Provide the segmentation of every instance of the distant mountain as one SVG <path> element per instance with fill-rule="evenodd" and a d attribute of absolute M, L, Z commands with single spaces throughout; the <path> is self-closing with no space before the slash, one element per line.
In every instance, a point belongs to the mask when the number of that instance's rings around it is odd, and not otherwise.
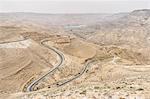
<path fill-rule="evenodd" d="M 110 15 L 109 15 L 102 19 L 104 20 L 97 20 L 94 24 L 86 25 L 88 26 L 83 28 L 77 29 L 71 29 L 72 33 L 83 38 L 96 43 L 99 44 L 111 45 L 112 44 L 119 44 L 119 45 L 123 44 L 127 44 L 135 46 L 137 45 L 144 46 L 149 46 L 150 40 L 149 42 L 150 34 L 150 10 L 146 9 L 142 9 L 144 10 L 137 10 L 133 11 L 130 13 L 126 13 Z"/>
<path fill-rule="evenodd" d="M 141 10 L 136 10 L 132 11 L 130 15 L 139 16 L 145 16 L 149 17 L 150 15 L 150 9 L 143 9 Z"/>
<path fill-rule="evenodd" d="M 0 26 L 4 26 L 7 25 L 21 27 L 30 28 L 34 27 L 42 29 L 55 30 L 56 33 L 66 33 L 75 35 L 82 38 L 93 42 L 99 44 L 103 44 L 107 45 L 114 44 L 118 44 L 120 45 L 125 43 L 126 41 L 126 44 L 135 45 L 145 46 L 149 46 L 150 40 L 149 42 L 150 36 L 150 9 L 142 9 L 140 10 L 136 10 L 129 13 L 106 14 L 49 14 L 29 13 L 1 13 L 0 16 Z"/>

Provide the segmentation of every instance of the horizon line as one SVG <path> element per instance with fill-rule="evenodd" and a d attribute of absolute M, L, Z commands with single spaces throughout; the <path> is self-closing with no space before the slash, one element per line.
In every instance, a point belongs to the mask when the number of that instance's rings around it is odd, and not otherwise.
<path fill-rule="evenodd" d="M 150 10 L 149 8 L 147 9 L 139 9 L 123 12 L 125 11 L 120 12 L 122 11 L 118 12 L 107 13 L 95 12 L 76 12 L 70 13 L 60 12 L 52 13 L 54 12 L 51 13 L 47 12 L 43 12 L 29 11 L 7 11 L 3 12 L 3 11 L 0 12 L 1 14 L 14 13 L 25 13 L 38 14 L 114 14 L 123 13 L 127 13 L 132 12 L 138 10 Z"/>

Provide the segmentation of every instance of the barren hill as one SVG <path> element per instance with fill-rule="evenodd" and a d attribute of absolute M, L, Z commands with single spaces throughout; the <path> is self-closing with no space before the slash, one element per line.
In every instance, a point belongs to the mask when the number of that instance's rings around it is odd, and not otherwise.
<path fill-rule="evenodd" d="M 49 99 L 82 98 L 90 98 L 115 97 L 122 99 L 132 97 L 150 98 L 150 53 L 149 55 L 150 47 L 150 9 L 142 9 L 126 13 L 106 14 L 51 14 L 29 13 L 0 13 L 0 98 L 5 99 L 40 99 L 44 98 Z"/>

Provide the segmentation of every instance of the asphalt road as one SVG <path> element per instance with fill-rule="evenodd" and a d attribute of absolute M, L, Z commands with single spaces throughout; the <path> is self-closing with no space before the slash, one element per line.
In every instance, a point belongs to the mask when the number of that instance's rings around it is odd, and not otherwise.
<path fill-rule="evenodd" d="M 62 66 L 65 59 L 63 54 L 61 53 L 63 52 L 61 52 L 55 48 L 49 46 L 44 43 L 50 40 L 42 40 L 40 44 L 45 47 L 55 52 L 59 57 L 59 62 L 51 69 L 43 75 L 37 79 L 32 82 L 32 83 L 27 86 L 26 91 L 29 92 L 33 91 L 34 86 L 36 85 L 48 75 L 55 71 L 57 69 L 61 66 Z M 70 79 L 66 80 L 62 82 L 62 81 L 56 83 L 56 84 L 58 87 L 66 84 L 78 78 L 82 75 L 85 73 L 83 72 L 86 72 L 88 65 L 92 62 L 94 62 L 90 60 L 90 62 L 88 59 L 84 67 L 79 73 L 75 75 Z M 28 39 L 26 39 L 25 37 L 25 39 L 13 41 L 10 41 L 0 42 L 0 44 L 10 43 L 23 41 Z"/>
<path fill-rule="evenodd" d="M 61 64 L 62 66 L 65 59 L 63 54 L 55 48 L 49 46 L 45 44 L 43 44 L 49 40 L 43 40 L 42 42 L 41 40 L 41 45 L 42 45 L 47 48 L 55 52 L 59 57 L 60 61 L 51 69 L 46 73 L 37 79 L 32 82 L 28 87 L 27 85 L 27 90 L 28 92 L 33 91 L 33 87 L 37 84 L 48 75 L 55 71 L 57 69 L 58 69 L 59 66 L 60 68 Z"/>
<path fill-rule="evenodd" d="M 40 82 L 43 78 L 44 80 L 44 76 L 45 77 L 56 70 L 56 68 L 57 70 L 59 66 L 60 67 L 63 63 L 65 58 L 64 57 L 62 53 L 56 49 L 45 44 L 43 43 L 48 41 L 49 40 L 45 40 L 41 42 L 41 46 L 42 45 L 47 48 L 54 51 L 59 57 L 60 58 L 60 62 L 53 67 L 54 68 L 49 71 L 44 75 L 39 78 L 33 82 L 27 87 L 27 91 L 33 91 L 34 84 L 35 85 L 39 83 L 37 82 Z M 83 69 L 77 74 L 72 77 L 72 78 L 62 82 L 61 81 L 56 83 L 57 88 L 58 87 L 66 84 L 78 78 L 84 74 L 86 72 L 87 68 L 92 61 L 93 63 L 93 61 L 89 59 L 89 60 L 86 61 L 86 64 L 85 64 Z"/>
<path fill-rule="evenodd" d="M 27 87 L 26 91 L 29 91 L 27 92 L 33 91 L 33 87 L 37 84 L 48 75 L 53 72 L 57 69 L 58 69 L 59 66 L 63 65 L 63 63 L 65 59 L 62 53 L 55 48 L 49 46 L 45 44 L 43 44 L 49 40 L 43 40 L 42 42 L 41 40 L 41 45 L 55 52 L 59 57 L 59 61 L 53 68 L 43 75 L 42 76 L 35 80 L 28 86 Z M 27 40 L 27 38 L 23 38 L 25 39 L 10 41 L 6 41 L 0 42 L 0 44 L 4 44 L 9 43 L 19 42 Z"/>
<path fill-rule="evenodd" d="M 71 78 L 63 82 L 59 82 L 55 85 L 59 86 L 57 87 L 62 86 L 78 78 L 83 75 L 86 71 L 90 63 L 94 62 L 95 61 L 91 60 L 89 61 L 85 64 L 83 69 L 77 74 L 75 75 Z"/>

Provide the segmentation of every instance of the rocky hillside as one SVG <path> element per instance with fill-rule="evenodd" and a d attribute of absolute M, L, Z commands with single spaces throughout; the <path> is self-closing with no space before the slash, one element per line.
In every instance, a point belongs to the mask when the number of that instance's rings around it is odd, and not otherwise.
<path fill-rule="evenodd" d="M 136 10 L 132 12 L 128 13 L 118 14 L 109 15 L 105 17 L 101 20 L 98 20 L 93 24 L 86 25 L 85 27 L 76 28 L 72 28 L 70 31 L 74 34 L 78 36 L 86 39 L 95 43 L 102 45 L 102 44 L 109 45 L 114 44 L 118 44 L 120 45 L 125 43 L 133 46 L 137 45 L 140 46 L 145 46 L 143 47 L 149 46 L 150 26 L 150 10 L 145 10 L 145 9 L 143 10 Z"/>
<path fill-rule="evenodd" d="M 28 13 L 0 13 L 0 72 L 0 98 L 5 99 L 76 99 L 80 99 L 84 98 L 95 99 L 105 99 L 109 98 L 120 99 L 132 98 L 149 99 L 150 95 L 150 52 L 150 9 L 143 9 L 126 13 L 106 14 L 50 14 Z M 37 79 L 54 67 L 59 61 L 63 63 L 60 67 L 33 86 L 32 91 L 34 92 L 28 92 L 27 88 Z M 56 48 L 58 51 L 51 50 Z"/>

